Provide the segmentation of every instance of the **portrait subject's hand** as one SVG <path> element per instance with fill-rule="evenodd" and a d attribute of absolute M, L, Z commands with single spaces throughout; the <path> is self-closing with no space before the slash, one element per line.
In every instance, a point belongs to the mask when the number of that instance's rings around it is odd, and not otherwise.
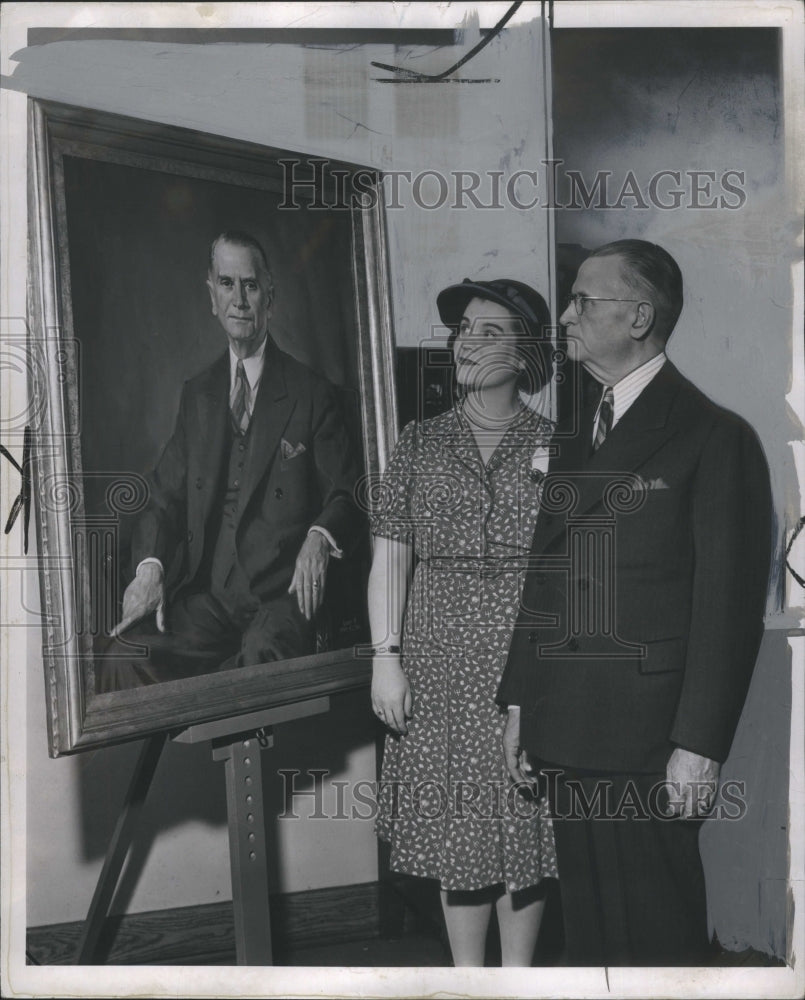
<path fill-rule="evenodd" d="M 321 606 L 326 582 L 326 576 L 330 555 L 330 545 L 326 537 L 318 531 L 311 531 L 306 538 L 297 557 L 294 574 L 288 593 L 296 595 L 300 611 L 309 622 Z"/>
<path fill-rule="evenodd" d="M 371 698 L 372 708 L 377 717 L 391 729 L 401 734 L 407 734 L 407 721 L 412 718 L 413 699 L 409 681 L 401 665 L 399 655 L 385 655 L 374 659 L 371 689 Z"/>
<path fill-rule="evenodd" d="M 121 621 L 115 626 L 111 633 L 111 637 L 117 637 L 134 624 L 151 613 L 156 612 L 156 624 L 159 631 L 165 633 L 165 622 L 164 603 L 165 595 L 162 568 L 156 563 L 148 562 L 140 566 L 133 581 L 129 584 L 124 593 Z"/>
<path fill-rule="evenodd" d="M 533 783 L 535 776 L 526 754 L 520 745 L 520 708 L 516 706 L 509 706 L 507 713 L 507 717 L 502 738 L 503 754 L 507 771 L 512 780 L 516 783 L 524 781 Z"/>
<path fill-rule="evenodd" d="M 671 755 L 667 767 L 666 780 L 669 784 L 669 814 L 689 818 L 705 817 L 713 807 L 719 780 L 720 763 L 682 748 L 676 748 Z"/>

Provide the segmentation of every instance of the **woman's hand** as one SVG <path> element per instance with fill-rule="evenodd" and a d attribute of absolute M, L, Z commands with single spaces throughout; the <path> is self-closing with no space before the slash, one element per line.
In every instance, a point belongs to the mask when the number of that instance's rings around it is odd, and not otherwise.
<path fill-rule="evenodd" d="M 408 679 L 402 668 L 399 655 L 385 655 L 374 659 L 371 692 L 372 707 L 377 717 L 391 729 L 401 734 L 407 734 L 407 722 L 412 716 L 412 694 Z"/>
<path fill-rule="evenodd" d="M 535 781 L 535 774 L 525 752 L 520 746 L 520 708 L 516 706 L 509 706 L 502 739 L 504 761 L 510 777 L 516 783 L 526 782 L 532 785 Z"/>

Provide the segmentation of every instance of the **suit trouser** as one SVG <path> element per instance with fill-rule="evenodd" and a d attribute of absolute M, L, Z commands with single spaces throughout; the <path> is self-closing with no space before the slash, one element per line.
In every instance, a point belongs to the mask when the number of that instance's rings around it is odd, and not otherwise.
<path fill-rule="evenodd" d="M 698 845 L 701 821 L 661 818 L 667 799 L 662 774 L 632 776 L 574 771 L 536 762 L 548 775 L 548 789 L 553 815 L 568 965 L 694 965 L 706 963 L 709 948 L 704 875 Z"/>
<path fill-rule="evenodd" d="M 95 692 L 102 693 L 300 656 L 316 651 L 314 628 L 300 613 L 295 595 L 285 595 L 269 600 L 244 599 L 241 594 L 206 591 L 185 596 L 169 605 L 166 615 L 167 631 L 163 635 L 151 624 L 139 626 L 126 633 L 122 640 L 109 640 L 96 644 L 95 669 Z M 146 655 L 132 656 L 133 645 Z"/>

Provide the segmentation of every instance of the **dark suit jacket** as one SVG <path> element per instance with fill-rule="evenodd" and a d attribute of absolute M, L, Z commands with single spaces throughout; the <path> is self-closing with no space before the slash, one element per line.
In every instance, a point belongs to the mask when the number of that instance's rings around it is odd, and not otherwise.
<path fill-rule="evenodd" d="M 593 455 L 590 448 L 591 412 L 574 438 L 567 423 L 557 428 L 558 457 L 551 461 L 535 532 L 521 610 L 499 692 L 501 702 L 521 705 L 521 742 L 536 757 L 570 767 L 628 772 L 662 772 L 675 745 L 719 761 L 727 758 L 762 636 L 771 548 L 771 508 L 768 469 L 754 431 L 739 417 L 713 404 L 667 361 Z M 569 520 L 560 495 L 564 486 L 579 493 Z M 600 557 L 604 535 L 615 532 L 610 553 Z M 626 474 L 631 485 L 619 490 L 615 482 Z M 606 621 L 614 623 L 614 635 L 602 635 Z M 607 506 L 621 509 L 606 522 Z M 604 500 L 607 483 L 615 487 Z"/>
<path fill-rule="evenodd" d="M 235 541 L 237 557 L 255 595 L 262 600 L 284 594 L 290 584 L 297 554 L 312 524 L 327 528 L 341 548 L 351 547 L 362 519 L 352 499 L 358 472 L 353 449 L 338 407 L 333 386 L 276 347 L 269 338 L 266 348 L 264 366 L 249 430 L 251 459 L 244 471 Z M 132 556 L 134 567 L 146 556 L 158 556 L 166 567 L 169 600 L 196 583 L 206 546 L 215 543 L 208 535 L 217 523 L 215 506 L 221 502 L 224 453 L 229 437 L 229 352 L 184 385 L 176 425 L 152 476 L 150 502 L 133 531 Z M 283 459 L 282 440 L 300 451 L 295 457 Z"/>

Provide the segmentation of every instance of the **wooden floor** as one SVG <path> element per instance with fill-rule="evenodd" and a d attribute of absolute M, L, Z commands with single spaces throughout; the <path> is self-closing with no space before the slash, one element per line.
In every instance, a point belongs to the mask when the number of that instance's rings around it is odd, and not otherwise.
<path fill-rule="evenodd" d="M 303 949 L 278 956 L 274 964 L 281 965 L 311 966 L 378 967 L 444 967 L 452 965 L 448 946 L 431 935 L 419 934 L 409 934 L 399 939 L 391 940 L 375 939 L 345 944 Z M 711 963 L 712 967 L 782 967 L 784 963 L 752 949 L 740 952 L 716 951 Z M 562 954 L 552 956 L 550 961 L 540 960 L 539 949 L 533 965 L 537 967 L 560 966 L 565 965 Z M 488 953 L 486 966 L 500 965 L 499 961 L 489 960 L 494 957 Z"/>
<path fill-rule="evenodd" d="M 402 878 L 383 893 L 378 883 L 310 891 L 272 899 L 271 923 L 274 965 L 286 966 L 361 967 L 450 967 L 452 963 L 436 883 Z M 236 965 L 234 930 L 230 902 L 108 918 L 96 957 L 97 965 L 154 965 L 225 966 Z M 77 922 L 29 928 L 27 946 L 28 964 L 51 965 L 74 965 L 83 924 Z M 559 884 L 546 879 L 546 909 L 533 963 L 535 967 L 565 966 Z M 715 966 L 781 966 L 783 962 L 753 950 L 737 953 L 715 949 L 710 963 Z M 493 915 L 485 963 L 489 967 L 500 966 L 498 935 Z"/>
<path fill-rule="evenodd" d="M 300 949 L 277 955 L 274 960 L 276 965 L 363 967 L 443 967 L 452 965 L 449 952 L 441 941 L 432 935 L 419 933 L 411 933 L 396 939 L 373 938 L 368 940 Z"/>

